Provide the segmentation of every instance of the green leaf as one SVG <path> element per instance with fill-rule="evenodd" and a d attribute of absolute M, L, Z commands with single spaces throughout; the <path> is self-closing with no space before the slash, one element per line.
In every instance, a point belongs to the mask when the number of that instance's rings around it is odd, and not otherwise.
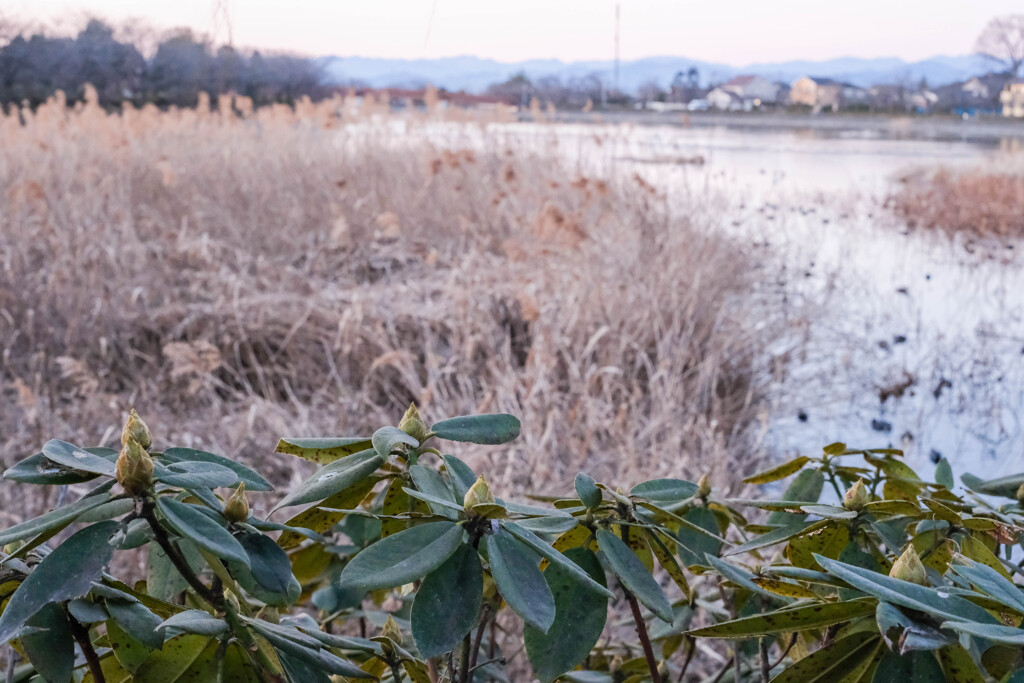
<path fill-rule="evenodd" d="M 577 495 L 585 507 L 591 510 L 595 509 L 601 504 L 603 497 L 601 490 L 596 485 L 596 481 L 587 474 L 580 472 L 575 477 L 574 487 Z"/>
<path fill-rule="evenodd" d="M 85 512 L 99 507 L 111 501 L 115 497 L 107 491 L 96 495 L 88 496 L 68 505 L 50 511 L 0 532 L 0 546 L 56 529 L 61 530 Z"/>
<path fill-rule="evenodd" d="M 164 450 L 159 460 L 165 464 L 191 462 L 204 462 L 223 466 L 235 472 L 239 479 L 245 483 L 248 491 L 255 492 L 265 492 L 274 490 L 273 486 L 265 478 L 249 467 L 223 456 L 195 449 L 182 447 L 174 447 Z"/>
<path fill-rule="evenodd" d="M 555 606 L 552 593 L 538 567 L 539 557 L 502 528 L 495 533 L 484 537 L 492 576 L 503 599 L 529 625 L 547 634 L 555 618 Z"/>
<path fill-rule="evenodd" d="M 373 450 L 367 450 L 336 461 L 320 469 L 276 505 L 271 512 L 284 507 L 320 501 L 351 487 L 370 476 L 384 463 L 384 459 Z"/>
<path fill-rule="evenodd" d="M 409 469 L 410 476 L 417 490 L 438 500 L 445 501 L 444 505 L 428 502 L 428 506 L 434 513 L 447 516 L 452 519 L 457 519 L 462 508 L 461 500 L 455 501 L 451 490 L 441 475 L 436 471 L 420 465 L 412 465 Z M 447 503 L 457 506 L 458 510 L 454 510 Z"/>
<path fill-rule="evenodd" d="M 292 572 L 292 567 L 288 554 L 271 539 L 263 534 L 246 531 L 238 534 L 237 539 L 250 558 L 251 573 L 255 581 L 265 590 L 285 596 L 293 596 L 297 600 L 300 587 Z"/>
<path fill-rule="evenodd" d="M 596 536 L 598 545 L 609 567 L 618 577 L 625 588 L 634 594 L 636 598 L 662 620 L 672 624 L 673 614 L 670 603 L 659 585 L 629 546 L 607 529 L 597 529 Z"/>
<path fill-rule="evenodd" d="M 828 505 L 804 505 L 800 508 L 805 512 L 827 519 L 854 519 L 858 515 L 857 511 L 851 510 L 836 506 Z"/>
<path fill-rule="evenodd" d="M 579 521 L 574 518 L 557 516 L 559 517 L 535 517 L 516 520 L 516 523 L 521 527 L 540 534 L 561 534 L 577 526 Z"/>
<path fill-rule="evenodd" d="M 806 456 L 800 456 L 786 462 L 745 478 L 742 483 L 759 485 L 769 483 L 783 479 L 799 471 L 811 459 Z"/>
<path fill-rule="evenodd" d="M 642 498 L 651 502 L 664 504 L 678 502 L 694 497 L 699 490 L 697 485 L 681 479 L 658 479 L 643 482 L 633 487 L 630 491 L 630 496 Z"/>
<path fill-rule="evenodd" d="M 714 538 L 683 526 L 675 535 L 680 544 L 679 555 L 684 564 L 689 567 L 707 564 L 706 555 L 716 556 L 721 552 L 722 543 Z M 705 507 L 699 506 L 691 509 L 682 517 L 689 523 L 710 533 L 717 535 L 719 531 L 718 521 L 713 512 Z"/>
<path fill-rule="evenodd" d="M 70 614 L 78 621 L 83 624 L 89 624 L 96 623 L 107 620 L 109 615 L 103 605 L 84 598 L 77 598 L 67 602 L 67 607 Z"/>
<path fill-rule="evenodd" d="M 87 482 L 96 478 L 97 474 L 68 468 L 52 461 L 42 453 L 37 453 L 17 463 L 3 473 L 3 478 L 21 483 L 41 485 L 68 485 Z M 115 461 L 118 455 L 118 451 L 106 448 L 84 448 L 86 452 Z"/>
<path fill-rule="evenodd" d="M 134 510 L 135 506 L 135 501 L 130 498 L 118 498 L 87 511 L 78 516 L 74 521 L 77 523 L 90 523 L 109 520 L 121 517 L 128 514 Z"/>
<path fill-rule="evenodd" d="M 772 576 L 779 576 L 796 580 L 823 585 L 843 588 L 848 587 L 846 583 L 826 573 L 808 569 L 783 565 L 770 565 L 762 568 L 763 573 Z"/>
<path fill-rule="evenodd" d="M 771 546 L 788 540 L 803 533 L 820 522 L 802 522 L 779 527 L 758 536 L 726 552 L 724 556 L 738 555 Z"/>
<path fill-rule="evenodd" d="M 956 558 L 954 562 L 949 565 L 953 572 L 967 580 L 979 590 L 1013 610 L 1024 615 L 1024 595 L 1018 585 L 1007 579 L 997 571 L 982 563 L 974 561 L 961 555 Z"/>
<path fill-rule="evenodd" d="M 324 499 L 320 505 L 306 509 L 288 520 L 285 525 L 296 528 L 304 528 L 317 533 L 325 533 L 345 517 L 345 513 L 324 510 L 324 507 L 342 509 L 357 508 L 379 479 L 377 474 L 358 481 L 354 484 Z M 301 544 L 304 534 L 297 531 L 285 531 L 278 539 L 278 544 L 286 550 Z"/>
<path fill-rule="evenodd" d="M 187 580 L 182 576 L 161 547 L 156 543 L 151 543 L 148 550 L 146 580 L 148 592 L 156 598 L 161 600 L 170 601 L 177 595 L 185 591 L 188 587 Z M 190 567 L 197 573 L 201 572 L 204 566 L 202 558 L 191 543 L 183 540 L 177 544 Z"/>
<path fill-rule="evenodd" d="M 42 560 L 19 586 L 0 615 L 0 644 L 6 643 L 13 638 L 20 628 L 46 604 L 52 602 L 60 602 L 86 594 L 112 557 L 113 549 L 109 542 L 118 527 L 117 522 L 107 521 L 88 526 L 69 537 Z"/>
<path fill-rule="evenodd" d="M 550 683 L 562 674 L 575 668 L 589 655 L 601 636 L 607 617 L 608 599 L 584 587 L 574 574 L 553 563 L 543 574 L 551 592 L 555 597 L 555 619 L 546 634 L 526 625 L 524 636 L 526 650 L 535 675 L 544 683 Z M 584 548 L 573 548 L 566 552 L 567 559 L 583 570 L 592 581 L 605 585 L 604 572 L 594 552 Z"/>
<path fill-rule="evenodd" d="M 742 638 L 800 631 L 847 622 L 859 617 L 874 614 L 876 610 L 875 600 L 861 600 L 833 603 L 816 603 L 787 608 L 768 613 L 737 619 L 690 631 L 689 635 L 700 637 L 725 638 Z"/>
<path fill-rule="evenodd" d="M 346 565 L 339 578 L 339 584 L 341 588 L 352 587 L 367 591 L 400 586 L 424 577 L 445 562 L 456 550 L 462 542 L 464 531 L 460 525 L 445 521 L 419 525 L 387 537 L 373 544 L 358 554 Z"/>
<path fill-rule="evenodd" d="M 20 640 L 23 649 L 40 676 L 49 683 L 67 683 L 71 681 L 75 658 L 75 643 L 68 620 L 63 610 L 57 603 L 51 602 L 38 611 L 26 624 L 34 630 L 30 633 L 23 635 Z"/>
<path fill-rule="evenodd" d="M 232 487 L 238 483 L 239 478 L 236 472 L 231 469 L 218 464 L 207 462 L 181 462 L 155 468 L 155 478 L 162 483 L 171 486 L 182 488 L 191 488 L 200 487 L 207 488 Z"/>
<path fill-rule="evenodd" d="M 880 683 L 892 681 L 902 683 L 931 683 L 945 680 L 941 666 L 933 653 L 926 651 L 916 651 L 903 655 L 888 652 L 884 653 L 875 672 L 874 681 Z"/>
<path fill-rule="evenodd" d="M 287 437 L 279 440 L 275 452 L 293 455 L 314 463 L 325 465 L 352 454 L 373 448 L 371 438 L 365 437 L 316 438 L 295 438 Z"/>
<path fill-rule="evenodd" d="M 371 440 L 373 448 L 380 457 L 385 460 L 395 451 L 397 446 L 404 445 L 414 448 L 419 447 L 419 442 L 412 436 L 396 427 L 391 426 L 387 426 L 379 429 L 374 433 Z"/>
<path fill-rule="evenodd" d="M 603 581 L 599 582 L 592 579 L 588 572 L 570 560 L 563 554 L 546 543 L 532 532 L 515 522 L 503 521 L 501 526 L 520 541 L 543 558 L 547 559 L 550 564 L 558 566 L 563 571 L 573 576 L 587 588 L 609 598 L 614 598 L 614 594 L 608 590 Z"/>
<path fill-rule="evenodd" d="M 788 604 L 794 602 L 792 598 L 773 593 L 757 585 L 753 580 L 755 576 L 746 570 L 713 556 L 708 556 L 707 561 L 722 577 L 749 591 L 760 595 L 776 603 Z"/>
<path fill-rule="evenodd" d="M 812 504 L 818 502 L 823 489 L 825 480 L 822 471 L 814 469 L 804 469 L 797 474 L 783 494 L 782 499 L 788 501 L 796 501 Z M 775 525 L 780 525 L 797 522 L 803 519 L 805 515 L 778 511 L 772 513 L 768 519 L 768 524 Z"/>
<path fill-rule="evenodd" d="M 829 573 L 841 579 L 853 587 L 881 600 L 912 609 L 957 621 L 973 620 L 985 624 L 992 624 L 996 621 L 986 610 L 962 598 L 941 590 L 895 579 L 873 571 L 840 562 L 815 554 L 816 561 Z"/>
<path fill-rule="evenodd" d="M 108 642 L 119 665 L 129 672 L 135 672 L 151 654 L 152 650 L 137 641 L 125 632 L 113 619 L 106 621 L 106 633 Z"/>
<path fill-rule="evenodd" d="M 162 648 L 151 653 L 139 667 L 132 679 L 132 683 L 171 683 L 181 680 L 183 675 L 203 653 L 212 642 L 210 638 L 204 636 L 185 634 L 173 638 L 164 643 Z"/>
<path fill-rule="evenodd" d="M 71 469 L 93 473 L 114 478 L 116 466 L 114 461 L 96 454 L 70 443 L 58 440 L 49 440 L 43 447 L 43 454 L 50 460 Z"/>
<path fill-rule="evenodd" d="M 938 653 L 942 670 L 948 683 L 985 683 L 986 679 L 968 651 L 958 644 L 954 644 L 940 649 Z"/>
<path fill-rule="evenodd" d="M 845 676 L 862 664 L 864 659 L 877 651 L 880 641 L 878 634 L 873 632 L 858 632 L 843 638 L 838 639 L 822 647 L 799 660 L 772 679 L 772 683 L 830 683 L 844 680 Z M 896 681 L 900 679 L 881 679 Z"/>
<path fill-rule="evenodd" d="M 452 502 L 446 497 L 439 497 L 411 488 L 406 487 L 402 489 L 404 493 L 411 497 L 426 503 L 434 510 L 438 511 L 437 514 L 454 514 L 457 520 L 459 514 L 464 512 L 462 505 Z"/>
<path fill-rule="evenodd" d="M 476 482 L 477 476 L 467 464 L 454 456 L 450 455 L 444 455 L 443 460 L 445 463 L 445 467 L 450 479 L 453 493 L 457 502 L 461 503 L 469 490 Z"/>
<path fill-rule="evenodd" d="M 979 493 L 1010 498 L 1015 500 L 1017 491 L 1024 482 L 1024 473 L 1016 474 L 989 480 L 983 480 L 968 474 L 962 475 L 961 480 L 968 488 Z"/>
<path fill-rule="evenodd" d="M 949 461 L 943 457 L 939 461 L 936 467 L 935 474 L 935 481 L 942 486 L 951 491 L 954 489 L 955 482 Z"/>
<path fill-rule="evenodd" d="M 296 628 L 271 624 L 259 619 L 248 619 L 249 623 L 280 652 L 311 665 L 314 671 L 330 673 L 352 678 L 374 678 L 351 663 L 322 648 L 320 642 L 304 634 Z"/>
<path fill-rule="evenodd" d="M 442 565 L 426 576 L 415 595 L 411 613 L 411 629 L 414 640 L 423 658 L 431 658 L 456 649 L 463 638 L 475 626 L 482 604 L 483 576 L 479 555 L 467 545 L 460 545 L 456 550 Z"/>
<path fill-rule="evenodd" d="M 227 622 L 212 615 L 202 610 L 188 610 L 170 617 L 158 626 L 158 630 L 164 631 L 173 635 L 180 633 L 189 633 L 208 636 L 216 636 L 227 630 L 228 626 Z"/>
<path fill-rule="evenodd" d="M 137 601 L 106 600 L 105 605 L 110 616 L 129 636 L 151 649 L 158 649 L 162 646 L 164 639 L 163 634 L 155 630 L 163 620 Z"/>
<path fill-rule="evenodd" d="M 941 628 L 952 630 L 999 643 L 1018 646 L 1024 646 L 1024 629 L 993 623 L 979 623 L 971 621 L 952 620 L 941 623 Z"/>
<path fill-rule="evenodd" d="M 459 442 L 468 442 L 485 445 L 500 445 L 511 441 L 519 436 L 521 427 L 520 421 L 516 417 L 506 414 L 485 414 L 479 415 L 457 417 L 439 422 L 433 425 L 430 430 L 439 438 Z"/>
<path fill-rule="evenodd" d="M 242 546 L 226 528 L 202 512 L 198 506 L 185 503 L 164 496 L 157 498 L 157 508 L 168 524 L 181 536 L 187 539 L 199 547 L 222 559 L 238 562 L 249 568 L 250 564 L 249 557 Z"/>
<path fill-rule="evenodd" d="M 304 660 L 291 656 L 278 649 L 277 655 L 285 674 L 286 678 L 289 683 L 331 683 L 331 678 L 318 667 Z"/>

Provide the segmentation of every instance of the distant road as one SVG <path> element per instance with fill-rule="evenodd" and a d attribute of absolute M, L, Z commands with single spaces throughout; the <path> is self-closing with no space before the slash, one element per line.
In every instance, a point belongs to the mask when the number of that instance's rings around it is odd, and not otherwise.
<path fill-rule="evenodd" d="M 766 130 L 804 130 L 826 137 L 854 137 L 858 134 L 871 138 L 949 140 L 996 144 L 1024 140 L 1024 119 L 1011 119 L 998 117 L 962 119 L 949 115 L 898 116 L 875 114 L 832 114 L 742 113 L 618 111 L 614 112 L 558 112 L 555 119 L 559 122 L 572 123 L 626 123 L 636 125 L 660 125 L 706 127 L 721 126 L 735 129 Z M 520 120 L 530 120 L 529 114 L 524 112 Z"/>

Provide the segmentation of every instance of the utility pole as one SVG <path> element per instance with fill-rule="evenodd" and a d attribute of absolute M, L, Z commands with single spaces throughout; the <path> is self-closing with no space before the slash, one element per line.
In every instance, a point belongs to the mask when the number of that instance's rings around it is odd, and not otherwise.
<path fill-rule="evenodd" d="M 231 17 L 230 0 L 214 0 L 212 20 L 213 28 L 213 39 L 215 43 L 220 37 L 221 29 L 226 33 L 226 45 L 233 48 L 233 29 Z"/>
<path fill-rule="evenodd" d="M 614 50 L 615 54 L 614 71 L 614 90 L 617 94 L 620 90 L 619 74 L 620 70 L 620 12 L 621 4 L 616 2 L 615 15 L 615 39 Z"/>

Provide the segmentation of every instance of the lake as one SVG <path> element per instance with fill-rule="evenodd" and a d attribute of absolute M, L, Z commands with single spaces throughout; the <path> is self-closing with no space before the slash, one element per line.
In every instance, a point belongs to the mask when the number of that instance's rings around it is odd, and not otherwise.
<path fill-rule="evenodd" d="M 947 456 L 957 475 L 969 471 L 987 478 L 1024 470 L 1024 269 L 1020 269 L 1019 243 L 987 243 L 931 231 L 910 231 L 884 205 L 903 175 L 942 168 L 1021 166 L 1014 140 L 976 142 L 888 137 L 876 131 L 739 129 L 722 126 L 550 125 L 516 124 L 489 131 L 516 143 L 552 149 L 585 172 L 639 175 L 666 193 L 675 211 L 697 212 L 704 225 L 744 244 L 762 265 L 766 313 L 790 322 L 791 336 L 772 352 L 772 412 L 763 436 L 765 445 L 779 454 L 811 453 L 836 440 L 858 447 L 903 447 L 912 463 L 928 470 L 927 461 Z"/>

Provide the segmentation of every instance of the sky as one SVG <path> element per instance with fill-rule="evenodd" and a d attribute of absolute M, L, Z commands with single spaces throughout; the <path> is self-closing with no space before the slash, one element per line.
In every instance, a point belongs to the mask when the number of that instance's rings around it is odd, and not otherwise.
<path fill-rule="evenodd" d="M 839 57 L 896 57 L 914 61 L 937 55 L 970 54 L 976 37 L 991 17 L 1024 11 L 1023 0 L 657 0 L 352 0 L 45 0 L 3 0 L 0 14 L 73 26 L 85 15 L 95 15 L 116 22 L 135 17 L 160 28 L 189 26 L 224 43 L 228 32 L 215 7 L 226 6 L 236 46 L 287 51 L 313 56 L 326 55 L 409 58 L 473 55 L 504 61 L 551 58 L 567 61 L 613 58 L 616 7 L 621 6 L 621 59 L 628 60 L 651 56 L 680 56 L 735 65 L 795 60 L 820 60 Z"/>

